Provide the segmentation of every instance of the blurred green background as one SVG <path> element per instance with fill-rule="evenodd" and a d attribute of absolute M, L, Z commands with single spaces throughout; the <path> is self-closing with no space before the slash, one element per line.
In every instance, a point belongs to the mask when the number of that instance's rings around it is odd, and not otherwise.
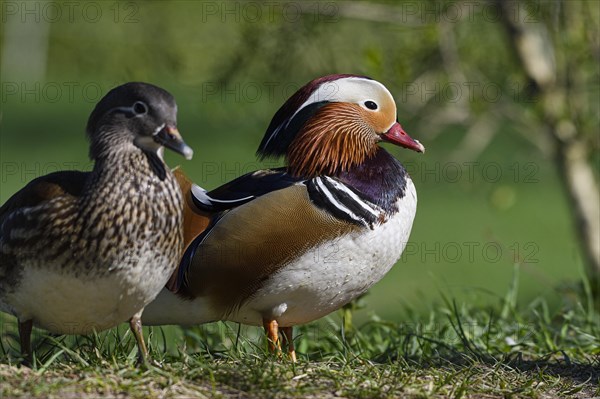
<path fill-rule="evenodd" d="M 542 295 L 554 306 L 559 306 L 585 272 L 566 193 L 560 183 L 551 146 L 539 115 L 540 104 L 491 2 L 404 2 L 224 2 L 160 1 L 90 2 L 3 1 L 2 6 L 2 91 L 0 133 L 0 202 L 4 202 L 32 178 L 61 169 L 90 169 L 84 127 L 94 105 L 110 88 L 127 81 L 148 81 L 172 91 L 179 105 L 179 128 L 196 155 L 188 162 L 172 154 L 165 155 L 170 166 L 181 165 L 197 184 L 210 189 L 251 170 L 280 164 L 274 161 L 257 162 L 254 153 L 271 118 L 285 99 L 306 82 L 321 75 L 336 73 L 365 74 L 387 85 L 397 102 L 399 120 L 407 132 L 427 147 L 425 155 L 385 146 L 408 167 L 417 188 L 419 204 L 411 240 L 400 262 L 369 294 L 362 318 L 371 312 L 396 321 L 405 307 L 423 312 L 439 303 L 441 293 L 457 299 L 485 304 L 504 295 L 511 282 L 516 262 L 520 273 L 519 300 L 526 301 Z M 592 149 L 590 161 L 598 177 L 598 2 L 572 1 L 567 9 L 564 2 L 526 2 L 521 20 L 544 28 L 557 47 L 551 50 L 559 67 L 566 58 L 577 65 L 583 88 L 571 101 L 585 101 L 589 106 L 578 117 Z M 562 34 L 565 15 L 582 19 L 575 35 Z"/>

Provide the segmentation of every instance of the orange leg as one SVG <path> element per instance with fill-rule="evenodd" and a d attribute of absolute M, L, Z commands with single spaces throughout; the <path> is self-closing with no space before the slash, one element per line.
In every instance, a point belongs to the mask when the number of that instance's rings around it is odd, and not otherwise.
<path fill-rule="evenodd" d="M 270 352 L 273 353 L 281 349 L 281 344 L 279 339 L 278 330 L 278 324 L 276 320 L 271 320 L 263 319 L 263 326 L 267 335 L 268 343 Z"/>
<path fill-rule="evenodd" d="M 287 342 L 288 348 L 288 354 L 293 362 L 296 362 L 297 358 L 296 357 L 295 349 L 293 339 L 293 327 L 283 327 L 282 330 L 283 335 L 285 338 Z"/>

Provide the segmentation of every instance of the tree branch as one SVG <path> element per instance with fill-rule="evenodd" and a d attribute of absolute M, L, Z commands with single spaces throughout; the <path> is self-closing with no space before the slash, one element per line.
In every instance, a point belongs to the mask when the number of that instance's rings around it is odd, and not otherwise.
<path fill-rule="evenodd" d="M 589 161 L 589 152 L 586 135 L 581 131 L 577 119 L 578 111 L 573 109 L 571 102 L 584 102 L 584 92 L 570 92 L 573 79 L 568 56 L 562 57 L 567 64 L 563 69 L 565 76 L 558 75 L 554 48 L 544 25 L 537 23 L 525 23 L 519 19 L 521 3 L 513 1 L 494 0 L 502 10 L 502 21 L 511 39 L 512 43 L 527 76 L 534 84 L 534 88 L 541 100 L 541 115 L 549 135 L 554 142 L 555 160 L 565 189 L 568 194 L 575 221 L 575 226 L 580 239 L 587 266 L 587 273 L 598 297 L 600 292 L 600 196 L 597 182 Z M 566 1 L 562 6 L 567 7 Z M 567 30 L 573 27 L 567 26 Z"/>

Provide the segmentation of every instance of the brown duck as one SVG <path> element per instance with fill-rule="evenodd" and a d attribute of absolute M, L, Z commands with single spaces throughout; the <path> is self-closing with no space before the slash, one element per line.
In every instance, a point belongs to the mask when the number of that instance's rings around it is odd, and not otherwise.
<path fill-rule="evenodd" d="M 170 170 L 163 161 L 163 146 L 173 150 L 190 159 L 193 152 L 183 141 L 176 127 L 176 102 L 166 90 L 147 83 L 127 83 L 112 90 L 97 104 L 88 121 L 87 132 L 90 142 L 90 156 L 95 163 L 91 172 L 66 171 L 54 173 L 35 179 L 9 199 L 0 209 L 0 309 L 18 318 L 22 354 L 29 363 L 32 358 L 30 339 L 33 324 L 59 334 L 84 334 L 108 329 L 128 320 L 137 341 L 141 360 L 146 360 L 147 354 L 142 333 L 140 317 L 144 308 L 160 291 L 179 262 L 183 244 L 183 202 L 181 190 Z"/>

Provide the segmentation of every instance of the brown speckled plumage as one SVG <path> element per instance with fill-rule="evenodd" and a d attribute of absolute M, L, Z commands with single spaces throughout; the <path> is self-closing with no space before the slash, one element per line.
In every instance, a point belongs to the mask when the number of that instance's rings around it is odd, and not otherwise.
<path fill-rule="evenodd" d="M 88 129 L 95 166 L 91 172 L 59 172 L 36 179 L 12 197 L 0 209 L 0 308 L 18 317 L 21 324 L 29 322 L 59 333 L 86 333 L 111 327 L 129 319 L 140 346 L 140 353 L 145 357 L 143 340 L 138 333 L 139 316 L 145 305 L 154 298 L 178 264 L 183 247 L 183 197 L 177 181 L 162 159 L 162 144 L 186 155 L 192 154 L 175 129 L 176 105 L 171 95 L 152 85 L 133 83 L 116 88 L 104 98 L 91 115 Z M 21 348 L 26 356 L 31 356 L 29 348 Z"/>
<path fill-rule="evenodd" d="M 142 245 L 150 245 L 164 253 L 171 269 L 176 262 L 183 242 L 181 227 L 182 219 L 182 194 L 172 174 L 168 172 L 163 182 L 152 172 L 146 155 L 141 153 L 131 154 L 124 153 L 102 161 L 88 177 L 81 196 L 61 195 L 34 207 L 22 208 L 10 214 L 1 224 L 8 234 L 2 236 L 3 247 L 0 256 L 10 256 L 13 262 L 19 263 L 33 256 L 39 259 L 40 267 L 55 267 L 77 276 L 84 274 L 88 277 L 100 276 L 114 272 L 115 264 L 120 263 L 117 267 L 124 268 L 141 256 Z"/>

